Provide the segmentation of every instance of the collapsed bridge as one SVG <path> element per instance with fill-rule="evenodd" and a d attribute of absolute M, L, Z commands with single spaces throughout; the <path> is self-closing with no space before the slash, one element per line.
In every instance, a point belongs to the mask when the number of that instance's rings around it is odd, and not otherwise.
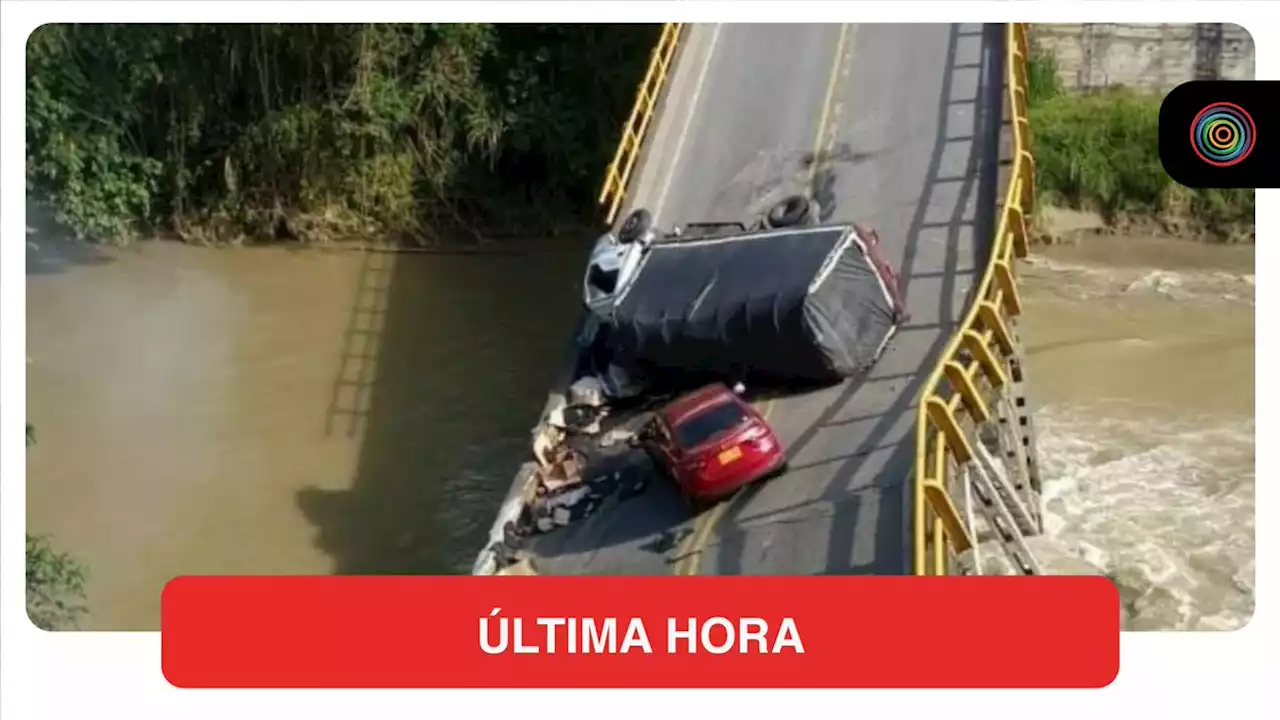
<path fill-rule="evenodd" d="M 748 218 L 794 191 L 819 199 L 828 223 L 863 223 L 876 229 L 890 263 L 897 268 L 912 317 L 870 372 L 820 390 L 762 399 L 759 407 L 788 449 L 789 473 L 691 517 L 673 488 L 656 483 L 626 500 L 605 497 L 587 518 L 525 541 L 521 550 L 541 574 L 951 574 L 981 571 L 977 542 L 988 537 L 1003 549 L 1012 572 L 1040 572 L 1026 539 L 1040 532 L 1039 477 L 1016 320 L 1021 311 L 1015 262 L 1026 254 L 1033 165 L 1028 146 L 1025 96 L 1027 41 L 1023 25 L 672 25 L 665 27 L 601 196 L 608 223 L 632 208 L 646 207 L 662 225 Z M 525 466 L 501 512 L 492 539 L 501 547 L 504 526 L 527 500 L 532 468 Z M 474 571 L 488 574 L 505 565 L 490 547 L 481 553 Z"/>

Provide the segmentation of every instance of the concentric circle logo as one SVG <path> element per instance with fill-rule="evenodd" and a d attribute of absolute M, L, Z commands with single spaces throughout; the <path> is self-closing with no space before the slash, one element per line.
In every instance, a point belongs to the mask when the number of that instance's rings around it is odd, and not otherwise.
<path fill-rule="evenodd" d="M 1193 119 L 1190 132 L 1191 146 L 1201 161 L 1216 167 L 1228 167 L 1236 165 L 1245 160 L 1255 148 L 1256 128 L 1252 117 L 1239 105 L 1226 102 L 1218 102 L 1205 107 Z"/>

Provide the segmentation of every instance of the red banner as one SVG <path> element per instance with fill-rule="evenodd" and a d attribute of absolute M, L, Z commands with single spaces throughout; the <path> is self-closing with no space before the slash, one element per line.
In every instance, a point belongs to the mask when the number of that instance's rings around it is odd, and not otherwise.
<path fill-rule="evenodd" d="M 162 666 L 168 681 L 180 687 L 227 688 L 530 688 L 861 688 L 1064 688 L 1108 686 L 1118 672 L 1120 611 L 1115 586 L 1101 577 L 896 578 L 891 577 L 261 577 L 178 577 L 165 588 L 162 601 Z"/>

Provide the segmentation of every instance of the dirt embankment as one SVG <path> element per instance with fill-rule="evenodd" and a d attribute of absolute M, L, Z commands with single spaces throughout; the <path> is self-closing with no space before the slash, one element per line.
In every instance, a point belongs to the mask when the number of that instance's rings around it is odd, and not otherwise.
<path fill-rule="evenodd" d="M 1071 245 L 1102 237 L 1160 239 L 1232 245 L 1253 245 L 1257 236 L 1254 224 L 1232 228 L 1225 232 L 1209 230 L 1189 212 L 1171 209 L 1158 215 L 1121 214 L 1108 221 L 1101 213 L 1052 206 L 1038 208 L 1032 227 L 1032 243 L 1046 245 Z"/>

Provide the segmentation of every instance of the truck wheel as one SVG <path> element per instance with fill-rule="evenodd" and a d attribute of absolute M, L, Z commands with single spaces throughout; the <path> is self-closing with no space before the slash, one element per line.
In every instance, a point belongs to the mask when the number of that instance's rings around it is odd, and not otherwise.
<path fill-rule="evenodd" d="M 801 224 L 810 217 L 811 201 L 802 195 L 792 195 L 780 201 L 769 210 L 766 220 L 769 227 L 777 229 L 789 227 Z"/>
<path fill-rule="evenodd" d="M 639 208 L 631 212 L 624 220 L 618 232 L 618 238 L 621 243 L 630 243 L 640 239 L 652 228 L 652 215 L 647 209 Z"/>

